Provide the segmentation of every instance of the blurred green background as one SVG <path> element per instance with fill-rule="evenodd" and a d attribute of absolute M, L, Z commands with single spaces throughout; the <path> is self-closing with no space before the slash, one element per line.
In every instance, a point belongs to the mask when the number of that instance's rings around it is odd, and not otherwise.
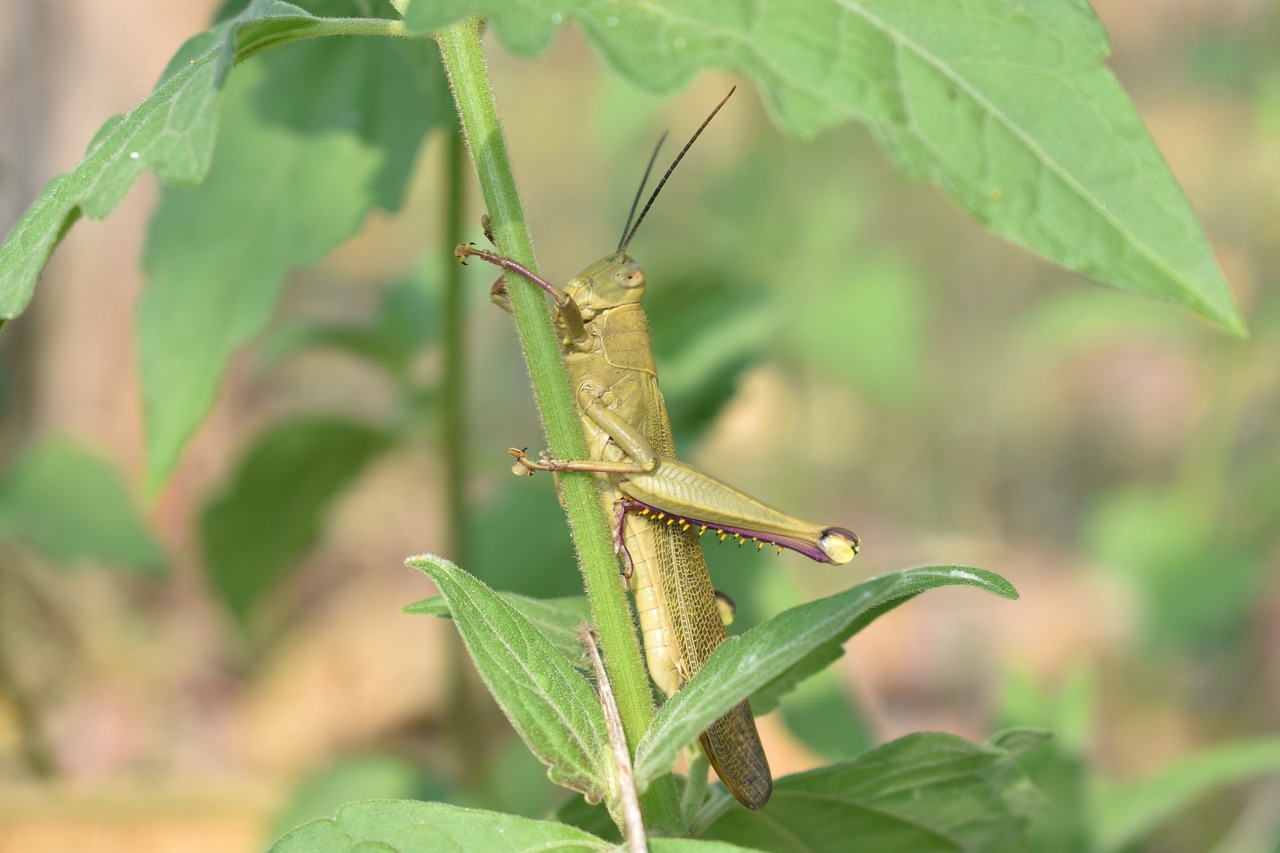
<path fill-rule="evenodd" d="M 1280 358 L 1280 67 L 1276 10 L 1265 2 L 1099 0 L 1093 4 L 1114 38 L 1112 63 L 1197 210 L 1253 334 L 1236 341 L 1179 309 L 1104 290 L 988 235 L 931 186 L 904 186 L 858 126 L 802 141 L 780 137 L 751 88 L 744 86 L 686 159 L 631 247 L 647 271 L 655 350 L 682 454 L 740 487 L 809 518 L 858 530 L 865 550 L 850 568 L 710 546 L 712 578 L 740 604 L 736 631 L 798 602 L 905 565 L 959 563 L 1000 571 L 1023 592 L 1017 604 L 954 589 L 931 592 L 858 636 L 831 672 L 809 682 L 760 725 L 776 775 L 802 770 L 915 730 L 938 729 L 981 740 L 1003 724 L 1044 725 L 1060 735 L 1036 774 L 1054 805 L 1035 829 L 1038 849 L 1083 849 L 1108 839 L 1081 801 L 1210 751 L 1273 736 L 1280 716 Z M 542 443 L 509 317 L 488 305 L 489 270 L 467 267 L 467 450 L 452 460 L 440 451 L 441 280 L 453 257 L 439 235 L 443 140 L 435 133 L 421 155 L 403 212 L 378 216 L 325 263 L 293 276 L 269 334 L 235 359 L 217 405 L 154 506 L 142 501 L 142 442 L 132 346 L 142 240 L 160 189 L 147 178 L 105 223 L 81 223 L 55 255 L 31 309 L 0 337 L 0 849 L 162 850 L 255 849 L 288 827 L 360 796 L 414 796 L 540 815 L 562 800 L 469 673 L 447 622 L 397 612 L 432 589 L 401 561 L 422 551 L 454 556 L 493 587 L 539 596 L 573 595 L 579 583 L 550 478 L 514 479 L 503 449 Z M 652 143 L 664 127 L 683 138 L 736 80 L 706 73 L 676 99 L 655 99 L 610 76 L 571 30 L 543 58 L 526 62 L 492 49 L 493 76 L 543 273 L 562 281 L 613 247 Z M 206 25 L 215 3 L 81 2 L 0 6 L 0 226 L 7 230 L 49 176 L 72 167 L 101 121 L 140 102 L 180 41 Z M 1280 779 L 1258 775 L 1192 798 L 1137 842 L 1150 850 L 1271 850 L 1280 838 Z M 450 464 L 465 465 L 471 518 L 463 541 L 452 535 L 441 490 Z M 332 415 L 370 424 L 410 424 L 395 439 L 334 425 Z M 245 587 L 232 579 L 261 565 L 287 565 L 273 584 Z M 297 450 L 311 443 L 332 453 L 322 473 Z"/>

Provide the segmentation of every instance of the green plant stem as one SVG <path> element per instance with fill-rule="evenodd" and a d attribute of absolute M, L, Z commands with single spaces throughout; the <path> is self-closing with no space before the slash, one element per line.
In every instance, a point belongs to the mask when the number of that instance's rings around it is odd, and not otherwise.
<path fill-rule="evenodd" d="M 468 475 L 469 448 L 467 438 L 466 347 L 463 287 L 463 270 L 459 264 L 445 262 L 441 311 L 443 326 L 442 430 L 446 471 L 445 496 L 450 557 L 460 566 L 471 566 L 470 514 L 465 492 Z M 457 633 L 451 631 L 448 647 L 449 729 L 456 734 L 454 765 L 462 784 L 474 784 L 490 750 L 484 732 L 488 709 L 476 694 L 477 687 L 469 677 L 470 667 L 464 644 Z M 462 239 L 464 208 L 463 176 L 466 168 L 464 140 L 459 130 L 447 134 L 441 171 L 445 188 L 442 204 L 442 245 L 452 247 Z"/>
<path fill-rule="evenodd" d="M 276 27 L 260 28 L 251 28 L 238 39 L 233 64 L 238 64 L 270 49 L 294 42 L 320 38 L 352 36 L 406 37 L 410 35 L 403 22 L 392 19 L 366 18 L 319 18 L 307 21 L 305 26 L 288 27 L 282 31 Z"/>
<path fill-rule="evenodd" d="M 633 751 L 654 717 L 652 697 L 628 603 L 619 576 L 611 535 L 595 482 L 590 474 L 562 474 L 559 481 L 595 624 L 605 653 L 605 666 L 616 695 L 629 749 Z M 498 245 L 505 254 L 535 271 L 536 263 L 515 184 L 482 51 L 478 18 L 451 26 L 436 35 Z M 543 293 L 531 284 L 508 272 L 505 280 L 549 445 L 556 458 L 586 459 L 586 448 Z M 682 827 L 673 778 L 669 774 L 653 782 L 640 800 L 646 824 L 657 832 L 679 831 Z"/>

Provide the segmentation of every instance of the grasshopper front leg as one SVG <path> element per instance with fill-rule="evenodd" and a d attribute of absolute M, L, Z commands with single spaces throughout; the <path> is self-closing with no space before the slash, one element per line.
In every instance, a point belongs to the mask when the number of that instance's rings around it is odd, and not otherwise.
<path fill-rule="evenodd" d="M 537 286 L 553 298 L 573 344 L 581 346 L 588 338 L 582 314 L 576 303 L 566 292 L 547 281 L 519 262 L 492 251 L 477 248 L 474 243 L 458 245 L 453 253 L 464 265 L 469 257 L 477 257 L 502 269 L 516 274 Z M 501 278 L 492 287 L 490 293 L 491 300 L 510 313 L 510 302 Z M 486 234 L 491 236 L 491 230 L 486 227 Z"/>

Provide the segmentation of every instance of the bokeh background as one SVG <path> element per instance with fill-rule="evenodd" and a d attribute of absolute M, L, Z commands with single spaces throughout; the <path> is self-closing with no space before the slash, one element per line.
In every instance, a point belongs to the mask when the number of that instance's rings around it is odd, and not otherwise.
<path fill-rule="evenodd" d="M 1280 17 L 1265 0 L 1094 0 L 1113 41 L 1112 65 L 1198 212 L 1253 335 L 1237 341 L 1177 308 L 1108 291 L 990 236 L 930 185 L 903 185 L 859 126 L 804 140 L 782 138 L 746 85 L 687 158 L 631 248 L 648 269 L 655 345 L 682 452 L 704 467 L 799 515 L 858 529 L 866 547 L 852 567 L 816 567 L 801 559 L 709 548 L 714 580 L 740 604 L 739 627 L 883 571 L 920 564 L 971 564 L 1005 574 L 1024 596 L 1014 604 L 963 590 L 934 590 L 859 634 L 832 671 L 811 681 L 760 724 L 776 775 L 802 770 L 915 730 L 939 729 L 981 740 L 1005 724 L 1041 724 L 1060 734 L 1042 784 L 1059 805 L 1075 778 L 1094 786 L 1153 777 L 1193 756 L 1275 735 L 1280 713 L 1280 303 L 1273 276 L 1280 255 Z M 413 397 L 430 405 L 442 375 L 437 300 L 449 250 L 439 237 L 443 139 L 427 144 L 402 212 L 376 216 L 326 263 L 294 275 L 269 333 L 234 360 L 218 402 L 159 498 L 146 501 L 133 335 L 141 246 L 160 188 L 146 176 L 106 222 L 80 222 L 53 257 L 31 307 L 0 340 L 0 850 L 255 850 L 296 823 L 363 796 L 417 796 L 542 816 L 562 799 L 467 670 L 448 622 L 398 612 L 433 589 L 401 561 L 422 551 L 452 555 L 494 587 L 542 596 L 573 594 L 579 584 L 549 478 L 511 478 L 504 448 L 542 442 L 510 320 L 487 303 L 488 271 L 468 267 L 467 449 L 447 459 L 434 421 L 372 461 L 324 512 L 315 545 L 240 625 L 214 592 L 200 548 L 199 521 L 264 430 L 300 413 L 338 412 L 377 421 Z M 543 272 L 562 280 L 613 247 L 651 144 L 664 127 L 684 137 L 736 79 L 706 73 L 677 98 L 655 99 L 610 76 L 571 29 L 534 62 L 491 51 L 494 79 Z M 143 101 L 173 51 L 209 21 L 215 2 L 77 1 L 54 4 L 0 3 L 0 227 L 7 230 L 49 177 L 72 168 L 102 121 Z M 1195 798 L 1141 841 L 1150 850 L 1274 850 L 1280 835 L 1280 777 L 1253 776 Z M 338 347 L 298 346 L 298 329 L 371 323 L 387 303 L 413 315 L 417 349 L 399 383 Z M 462 539 L 453 533 L 442 491 L 450 464 L 464 464 L 471 517 Z M 1084 842 L 1051 816 L 1036 830 L 1041 848 L 1078 849 Z M 70 508 L 101 548 L 77 549 L 77 529 L 32 530 Z"/>

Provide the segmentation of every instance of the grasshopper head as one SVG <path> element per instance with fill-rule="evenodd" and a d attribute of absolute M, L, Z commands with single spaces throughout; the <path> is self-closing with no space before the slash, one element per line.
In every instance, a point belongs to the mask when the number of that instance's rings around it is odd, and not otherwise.
<path fill-rule="evenodd" d="M 616 252 L 596 261 L 581 272 L 564 288 L 584 312 L 595 313 L 623 305 L 641 302 L 644 293 L 645 277 L 644 268 L 624 252 Z"/>

